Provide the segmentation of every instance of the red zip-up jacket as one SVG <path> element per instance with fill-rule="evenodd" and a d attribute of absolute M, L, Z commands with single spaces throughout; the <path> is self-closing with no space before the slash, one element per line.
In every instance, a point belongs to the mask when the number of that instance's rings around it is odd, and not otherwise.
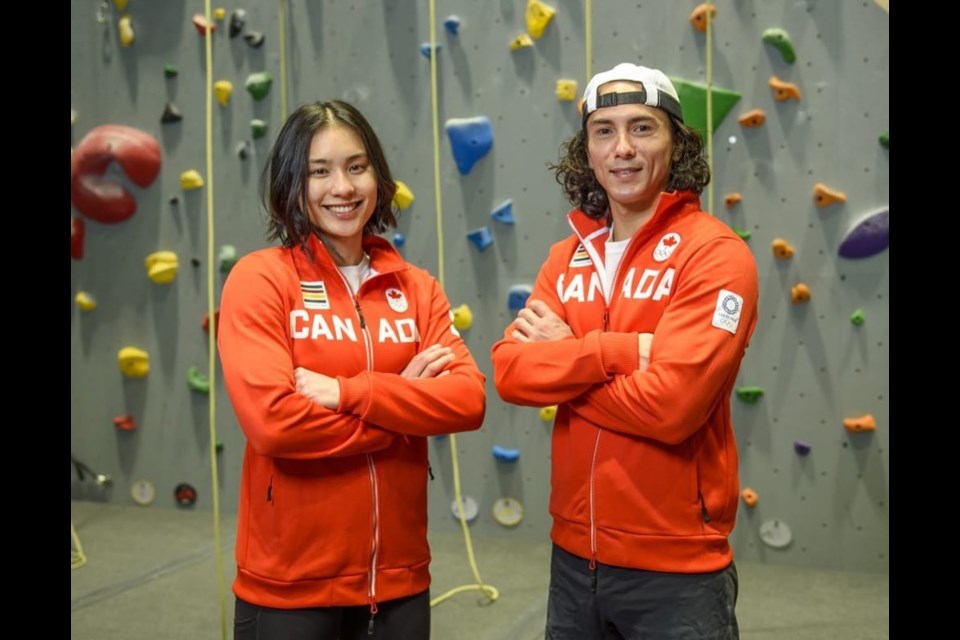
<path fill-rule="evenodd" d="M 630 239 L 615 277 L 610 301 L 604 300 L 601 264 L 609 228 L 576 209 L 567 216 L 575 234 L 553 245 L 539 273 L 530 298 L 542 300 L 572 328 L 573 337 L 549 342 L 520 343 L 511 337 L 512 323 L 492 349 L 495 386 L 504 401 L 527 406 L 558 405 L 552 436 L 551 540 L 574 555 L 611 565 L 664 572 L 694 573 L 721 570 L 733 560 L 727 537 L 733 528 L 738 502 L 738 459 L 729 403 L 742 358 L 757 320 L 758 275 L 751 249 L 725 224 L 702 211 L 694 192 L 677 191 L 662 194 L 655 215 Z M 638 333 L 654 333 L 649 369 L 639 372 Z"/>
<path fill-rule="evenodd" d="M 368 235 L 362 242 L 374 273 L 354 294 L 317 237 L 308 241 L 317 261 L 298 248 L 266 248 L 246 254 L 232 267 L 223 288 L 218 329 L 218 346 L 226 388 L 246 439 L 237 518 L 235 595 L 251 603 L 276 608 L 365 605 L 415 594 L 428 589 L 427 490 L 428 457 L 426 436 L 474 430 L 481 426 L 485 410 L 485 379 L 453 324 L 450 305 L 438 282 L 424 270 L 406 262 L 386 240 Z M 303 367 L 339 379 L 341 394 L 337 411 L 329 410 L 296 392 L 294 368 Z M 416 353 L 436 342 L 452 348 L 456 358 L 442 377 L 412 380 L 398 375 Z"/>

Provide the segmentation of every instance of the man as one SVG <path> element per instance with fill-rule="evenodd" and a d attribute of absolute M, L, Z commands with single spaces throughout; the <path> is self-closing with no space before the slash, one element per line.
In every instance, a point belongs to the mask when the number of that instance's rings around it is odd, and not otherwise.
<path fill-rule="evenodd" d="M 738 501 L 737 455 L 729 404 L 739 367 L 757 320 L 758 276 L 751 250 L 727 225 L 700 210 L 699 195 L 710 178 L 700 135 L 685 125 L 675 87 L 661 71 L 625 63 L 592 77 L 582 99 L 582 129 L 563 146 L 563 158 L 552 169 L 574 209 L 567 215 L 574 234 L 552 246 L 527 303 L 492 349 L 495 385 L 504 401 L 529 406 L 558 405 L 552 438 L 552 553 L 546 629 L 547 640 L 618 638 L 739 638 L 735 612 L 738 582 L 728 537 L 734 525 Z"/>

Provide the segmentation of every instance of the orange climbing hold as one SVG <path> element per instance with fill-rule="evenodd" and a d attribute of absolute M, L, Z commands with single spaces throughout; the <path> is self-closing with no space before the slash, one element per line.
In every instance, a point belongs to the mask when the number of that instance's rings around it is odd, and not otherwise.
<path fill-rule="evenodd" d="M 792 257 L 794 254 L 794 249 L 786 240 L 779 238 L 775 238 L 772 244 L 773 255 L 777 258 L 782 259 L 786 259 Z"/>
<path fill-rule="evenodd" d="M 690 15 L 689 20 L 694 29 L 702 33 L 706 31 L 707 21 L 707 11 L 710 10 L 710 20 L 712 22 L 716 15 L 716 7 L 707 3 L 702 3 L 695 8 Z"/>
<path fill-rule="evenodd" d="M 769 85 L 773 91 L 773 95 L 776 100 L 781 102 L 791 99 L 799 100 L 801 96 L 799 89 L 795 84 L 780 80 L 777 76 L 772 76 L 769 80 Z"/>
<path fill-rule="evenodd" d="M 808 301 L 811 297 L 811 293 L 809 287 L 801 282 L 791 288 L 791 301 L 796 304 Z"/>
<path fill-rule="evenodd" d="M 762 109 L 757 108 L 747 112 L 740 116 L 738 120 L 741 126 L 748 128 L 758 127 L 764 124 L 766 118 L 765 113 Z"/>
<path fill-rule="evenodd" d="M 863 415 L 865 416 L 844 419 L 843 423 L 848 432 L 852 433 L 876 430 L 876 425 L 874 417 L 870 414 Z"/>
<path fill-rule="evenodd" d="M 758 494 L 752 489 L 748 487 L 741 492 L 741 496 L 745 504 L 749 507 L 754 507 L 757 505 L 759 498 Z"/>
<path fill-rule="evenodd" d="M 846 201 L 846 197 L 843 192 L 832 190 L 822 183 L 817 183 L 814 187 L 813 197 L 815 204 L 820 207 L 825 207 L 835 203 Z"/>
<path fill-rule="evenodd" d="M 725 205 L 727 209 L 731 208 L 742 200 L 741 194 L 736 192 L 725 195 Z"/>

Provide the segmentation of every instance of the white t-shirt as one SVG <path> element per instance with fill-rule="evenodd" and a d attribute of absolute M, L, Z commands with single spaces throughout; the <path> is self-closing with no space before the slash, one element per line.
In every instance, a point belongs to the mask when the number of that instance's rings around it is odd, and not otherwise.
<path fill-rule="evenodd" d="M 353 294 L 357 293 L 361 284 L 373 275 L 370 265 L 370 257 L 365 252 L 359 265 L 339 266 L 337 267 L 347 280 Z"/>
<path fill-rule="evenodd" d="M 612 297 L 612 289 L 616 272 L 623 256 L 625 250 L 630 241 L 630 238 L 618 241 L 613 241 L 609 239 L 613 237 L 613 228 L 611 227 L 610 234 L 605 244 L 604 271 L 603 285 L 605 298 L 609 302 Z"/>

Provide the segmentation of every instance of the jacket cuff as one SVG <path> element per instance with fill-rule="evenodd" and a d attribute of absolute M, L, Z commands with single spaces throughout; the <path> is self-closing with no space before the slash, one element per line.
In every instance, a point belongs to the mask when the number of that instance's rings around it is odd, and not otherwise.
<path fill-rule="evenodd" d="M 352 414 L 362 418 L 369 408 L 372 397 L 372 378 L 368 372 L 363 372 L 356 376 L 350 377 L 338 376 L 337 379 L 340 385 L 340 398 L 337 410 L 339 413 Z"/>
<path fill-rule="evenodd" d="M 610 333 L 601 333 L 600 337 L 601 357 L 604 369 L 608 375 L 622 374 L 626 375 L 636 372 L 639 367 L 639 346 L 637 333 L 626 333 L 612 332 Z"/>

